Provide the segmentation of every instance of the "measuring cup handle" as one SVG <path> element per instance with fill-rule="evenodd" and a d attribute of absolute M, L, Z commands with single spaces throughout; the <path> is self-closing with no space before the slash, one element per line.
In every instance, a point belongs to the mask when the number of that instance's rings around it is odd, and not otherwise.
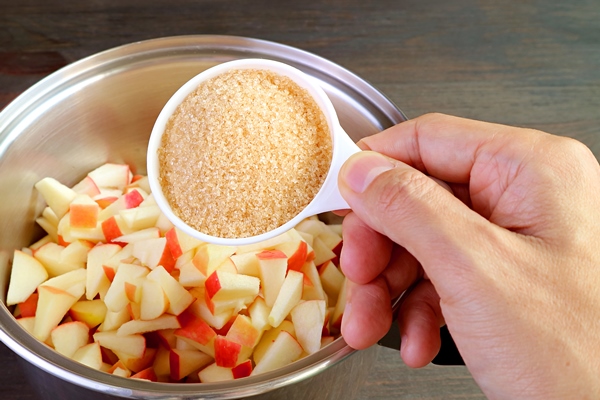
<path fill-rule="evenodd" d="M 331 166 L 327 180 L 323 188 L 324 192 L 319 195 L 319 201 L 308 213 L 316 214 L 329 211 L 348 209 L 350 208 L 348 204 L 341 195 L 339 189 L 337 181 L 339 172 L 345 161 L 352 155 L 361 150 L 339 125 L 337 128 L 341 132 L 334 134 L 335 140 Z"/>

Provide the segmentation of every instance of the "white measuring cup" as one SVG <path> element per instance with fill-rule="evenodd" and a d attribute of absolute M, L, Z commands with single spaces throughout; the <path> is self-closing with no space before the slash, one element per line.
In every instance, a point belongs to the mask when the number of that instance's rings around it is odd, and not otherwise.
<path fill-rule="evenodd" d="M 160 113 L 155 123 L 150 136 L 147 152 L 147 172 L 151 190 L 160 209 L 171 222 L 183 232 L 204 242 L 224 245 L 237 246 L 256 243 L 275 237 L 291 229 L 304 219 L 310 216 L 329 211 L 346 209 L 350 207 L 340 194 L 337 182 L 338 174 L 343 163 L 353 154 L 360 150 L 340 125 L 336 112 L 330 100 L 315 78 L 308 75 L 296 68 L 280 62 L 263 59 L 241 59 L 220 64 L 210 68 L 195 76 L 181 87 L 168 101 Z M 239 238 L 226 238 L 211 236 L 192 228 L 174 213 L 161 188 L 159 177 L 159 164 L 158 151 L 168 120 L 185 98 L 203 82 L 231 70 L 250 69 L 268 70 L 274 73 L 288 77 L 300 86 L 308 91 L 322 111 L 327 120 L 332 140 L 332 158 L 330 167 L 324 183 L 313 199 L 303 210 L 290 220 L 273 230 L 254 236 Z"/>

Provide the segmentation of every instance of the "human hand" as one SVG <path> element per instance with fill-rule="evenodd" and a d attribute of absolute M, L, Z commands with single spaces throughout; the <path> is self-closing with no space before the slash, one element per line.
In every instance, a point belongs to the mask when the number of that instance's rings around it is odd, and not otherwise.
<path fill-rule="evenodd" d="M 344 218 L 344 245 L 341 257 L 342 268 L 349 280 L 348 303 L 341 328 L 348 345 L 360 349 L 374 344 L 387 332 L 392 320 L 390 300 L 416 284 L 401 306 L 398 318 L 402 340 L 401 356 L 407 365 L 417 367 L 428 364 L 440 349 L 439 327 L 445 322 L 470 372 L 488 397 L 509 399 L 600 398 L 600 166 L 590 150 L 577 141 L 540 132 L 434 114 L 416 118 L 362 140 L 359 144 L 365 150 L 349 159 L 339 174 L 340 191 L 353 210 Z M 446 189 L 431 177 L 447 183 Z"/>

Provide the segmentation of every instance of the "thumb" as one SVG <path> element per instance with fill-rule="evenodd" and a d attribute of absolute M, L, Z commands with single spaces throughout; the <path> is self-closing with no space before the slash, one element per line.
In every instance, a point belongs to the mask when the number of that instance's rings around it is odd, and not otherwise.
<path fill-rule="evenodd" d="M 341 193 L 356 215 L 372 229 L 388 237 L 411 253 L 424 267 L 429 277 L 435 281 L 436 274 L 441 280 L 448 273 L 456 274 L 455 266 L 459 265 L 463 268 L 472 263 L 472 253 L 478 241 L 484 247 L 483 242 L 496 233 L 489 222 L 469 208 L 433 179 L 406 164 L 372 151 L 363 151 L 352 156 L 343 166 L 339 175 L 339 185 Z M 468 255 L 470 261 L 468 264 L 464 258 Z"/>

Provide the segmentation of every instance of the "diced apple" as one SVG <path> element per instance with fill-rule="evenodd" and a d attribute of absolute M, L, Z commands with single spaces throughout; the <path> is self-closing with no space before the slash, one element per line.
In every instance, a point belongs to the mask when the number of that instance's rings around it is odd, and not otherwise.
<path fill-rule="evenodd" d="M 131 372 L 125 365 L 121 360 L 119 360 L 109 368 L 106 372 L 110 374 L 127 378 L 131 376 L 132 374 Z"/>
<path fill-rule="evenodd" d="M 135 373 L 136 373 L 145 369 L 152 366 L 154 362 L 157 353 L 157 349 L 148 347 L 148 343 L 147 342 L 145 351 L 142 357 L 137 357 L 118 351 L 115 352 L 115 354 L 118 358 L 126 367 L 128 369 Z"/>
<path fill-rule="evenodd" d="M 81 228 L 71 227 L 70 222 L 70 212 L 67 213 L 59 222 L 57 229 L 57 233 L 60 245 L 66 245 L 78 239 L 87 240 L 96 243 L 103 241 L 104 237 L 101 224 L 97 224 L 94 228 Z"/>
<path fill-rule="evenodd" d="M 332 261 L 326 261 L 319 269 L 319 273 L 321 282 L 324 290 L 327 294 L 330 300 L 336 300 L 338 296 L 344 281 L 344 276 L 340 270 L 336 267 Z"/>
<path fill-rule="evenodd" d="M 51 337 L 54 349 L 67 357 L 72 358 L 78 349 L 89 343 L 89 328 L 85 323 L 77 321 L 65 323 L 58 326 L 51 331 Z"/>
<path fill-rule="evenodd" d="M 181 255 L 201 245 L 202 243 L 201 241 L 186 234 L 182 231 L 175 227 L 173 227 L 166 232 L 165 235 L 169 249 L 170 249 L 171 253 L 175 259 L 179 258 Z"/>
<path fill-rule="evenodd" d="M 121 244 L 115 240 L 122 236 L 133 233 L 133 231 L 128 229 L 123 219 L 120 215 L 113 215 L 106 219 L 101 222 L 101 227 L 105 240 L 105 242 L 110 243 Z"/>
<path fill-rule="evenodd" d="M 313 261 L 309 261 L 304 264 L 301 270 L 304 274 L 305 277 L 304 284 L 302 300 L 326 300 L 327 302 L 327 297 L 322 285 L 319 273 Z"/>
<path fill-rule="evenodd" d="M 277 250 L 259 252 L 256 256 L 258 260 L 262 286 L 263 295 L 266 303 L 269 307 L 273 306 L 285 279 L 287 268 L 287 258 L 284 253 L 278 250 Z"/>
<path fill-rule="evenodd" d="M 336 232 L 330 225 L 324 225 L 324 231 L 319 235 L 319 239 L 324 243 L 326 247 L 333 251 L 337 258 L 339 259 L 343 242 L 342 238 L 341 233 Z"/>
<path fill-rule="evenodd" d="M 229 340 L 240 344 L 245 347 L 254 348 L 258 342 L 261 333 L 252 323 L 251 319 L 241 314 L 238 314 L 225 337 Z"/>
<path fill-rule="evenodd" d="M 36 222 L 48 235 L 52 240 L 52 241 L 56 242 L 59 240 L 58 237 L 58 225 L 56 225 L 49 221 L 47 218 L 43 217 L 37 217 Z"/>
<path fill-rule="evenodd" d="M 89 196 L 85 194 L 78 194 L 70 204 L 70 224 L 71 228 L 95 228 L 98 222 L 98 216 L 100 209 L 99 205 Z"/>
<path fill-rule="evenodd" d="M 73 354 L 72 359 L 85 365 L 96 370 L 100 370 L 102 366 L 102 356 L 99 343 L 90 343 L 81 347 Z"/>
<path fill-rule="evenodd" d="M 131 379 L 148 380 L 146 381 L 156 382 L 158 378 L 157 377 L 152 367 L 150 367 L 137 373 L 131 376 Z"/>
<path fill-rule="evenodd" d="M 33 292 L 24 302 L 19 303 L 18 305 L 20 312 L 20 317 L 23 318 L 30 317 L 34 317 L 36 313 L 37 307 L 38 298 L 39 296 L 37 292 Z"/>
<path fill-rule="evenodd" d="M 142 358 L 146 350 L 146 340 L 144 336 L 139 334 L 129 335 L 126 336 L 118 335 L 116 331 L 108 331 L 104 332 L 96 332 L 93 336 L 94 340 L 102 346 L 111 350 L 114 352 L 124 353 L 136 358 Z"/>
<path fill-rule="evenodd" d="M 133 255 L 149 268 L 154 269 L 160 265 L 163 267 L 169 272 L 173 270 L 175 265 L 175 260 L 171 254 L 169 247 L 167 245 L 167 239 L 163 237 L 158 238 L 153 238 L 136 241 L 133 245 Z"/>
<path fill-rule="evenodd" d="M 66 291 L 78 299 L 84 294 L 87 271 L 84 268 L 80 268 L 49 279 L 39 286 L 49 286 Z"/>
<path fill-rule="evenodd" d="M 214 343 L 217 336 L 214 330 L 201 318 L 192 314 L 191 314 L 185 323 L 182 323 L 182 328 L 175 330 L 175 336 L 183 339 L 188 343 L 192 345 L 196 348 L 214 357 L 215 354 Z"/>
<path fill-rule="evenodd" d="M 251 374 L 252 376 L 271 371 L 289 364 L 299 359 L 303 352 L 303 348 L 295 338 L 286 331 L 281 331 L 273 343 L 267 350 L 256 365 Z"/>
<path fill-rule="evenodd" d="M 268 320 L 270 325 L 274 327 L 279 326 L 290 312 L 299 302 L 302 296 L 304 273 L 293 270 L 289 270 L 269 315 Z"/>
<path fill-rule="evenodd" d="M 149 228 L 142 230 L 133 232 L 116 238 L 111 241 L 121 243 L 134 243 L 141 240 L 160 238 L 160 230 L 154 226 L 153 228 Z"/>
<path fill-rule="evenodd" d="M 213 363 L 208 366 L 200 371 L 198 375 L 201 382 L 203 383 L 216 382 L 228 381 L 234 379 L 232 369 L 218 366 L 216 363 Z"/>
<path fill-rule="evenodd" d="M 99 326 L 97 330 L 101 332 L 104 331 L 111 331 L 116 330 L 124 323 L 130 320 L 131 316 L 126 307 L 123 308 L 123 309 L 117 312 L 113 312 L 107 309 L 106 315 L 103 323 Z"/>
<path fill-rule="evenodd" d="M 216 329 L 220 329 L 224 327 L 231 318 L 235 309 L 232 308 L 227 309 L 219 313 L 212 313 L 206 302 L 205 294 L 203 288 L 197 288 L 190 291 L 196 299 L 190 307 L 190 311 L 208 323 L 212 327 Z"/>
<path fill-rule="evenodd" d="M 91 197 L 97 196 L 100 192 L 100 190 L 94 181 L 88 176 L 87 176 L 71 188 L 78 194 L 85 194 Z"/>
<path fill-rule="evenodd" d="M 178 381 L 195 371 L 203 367 L 212 363 L 213 361 L 212 357 L 198 350 L 184 350 L 172 349 L 169 356 L 170 376 L 173 381 Z"/>
<path fill-rule="evenodd" d="M 200 287 L 204 285 L 206 278 L 196 267 L 191 260 L 184 264 L 179 267 L 179 283 L 183 286 L 189 288 L 196 287 Z"/>
<path fill-rule="evenodd" d="M 65 215 L 69 209 L 70 204 L 77 195 L 75 191 L 64 185 L 53 178 L 48 177 L 41 180 L 35 184 L 35 187 L 42 196 L 48 205 L 59 219 Z"/>
<path fill-rule="evenodd" d="M 112 216 L 120 213 L 120 211 L 138 207 L 144 200 L 145 193 L 140 189 L 136 188 L 130 192 L 125 193 L 113 201 L 102 210 L 98 216 L 98 220 L 103 221 Z M 98 203 L 99 201 L 97 198 L 96 200 Z"/>
<path fill-rule="evenodd" d="M 295 337 L 295 330 L 292 322 L 288 320 L 284 320 L 279 326 L 265 331 L 258 344 L 255 346 L 252 357 L 253 357 L 255 364 L 257 364 L 268 349 L 274 342 L 281 331 L 286 331 L 291 335 Z"/>
<path fill-rule="evenodd" d="M 198 246 L 193 261 L 194 265 L 207 277 L 211 275 L 222 263 L 235 253 L 236 247 L 205 243 Z"/>
<path fill-rule="evenodd" d="M 117 331 L 117 335 L 122 336 L 127 336 L 135 334 L 161 330 L 166 329 L 176 329 L 180 328 L 180 324 L 176 316 L 166 314 L 158 317 L 152 320 L 132 320 L 121 325 Z"/>
<path fill-rule="evenodd" d="M 61 260 L 61 253 L 66 248 L 53 242 L 50 242 L 39 248 L 35 253 L 34 257 L 43 264 L 50 277 L 58 276 L 70 271 L 84 267 L 83 263 L 66 263 Z"/>
<path fill-rule="evenodd" d="M 46 235 L 40 239 L 29 246 L 29 250 L 30 248 L 32 251 L 31 255 L 32 254 L 39 248 L 49 242 L 58 240 L 56 239 L 58 238 L 53 238 L 49 235 Z"/>
<path fill-rule="evenodd" d="M 13 260 L 9 286 L 6 301 L 9 306 L 26 301 L 35 291 L 38 285 L 42 283 L 48 279 L 48 273 L 43 264 L 33 257 L 19 250 L 14 250 Z"/>
<path fill-rule="evenodd" d="M 78 298 L 63 290 L 55 288 L 51 286 L 38 286 L 38 293 L 39 295 L 34 330 L 34 336 L 42 341 L 46 341 L 49 337 L 52 331 L 61 321 Z"/>
<path fill-rule="evenodd" d="M 17 321 L 21 327 L 22 327 L 29 333 L 33 335 L 34 333 L 35 321 L 35 317 L 21 317 L 23 318 L 18 318 Z"/>
<path fill-rule="evenodd" d="M 271 327 L 268 320 L 269 315 L 271 311 L 271 308 L 267 306 L 263 298 L 258 296 L 250 306 L 249 305 L 248 311 L 250 315 L 252 324 L 257 330 L 262 331 L 267 329 Z"/>
<path fill-rule="evenodd" d="M 86 281 L 86 298 L 90 300 L 94 299 L 98 293 L 103 292 L 104 295 L 110 286 L 110 282 L 104 271 L 103 266 L 109 259 L 117 254 L 121 249 L 120 245 L 112 244 L 98 244 L 88 252 L 86 266 L 87 270 Z"/>
<path fill-rule="evenodd" d="M 290 313 L 295 330 L 297 339 L 304 350 L 309 354 L 316 352 L 321 348 L 321 337 L 325 319 L 325 314 L 326 306 L 324 300 L 310 300 L 299 303 Z"/>
<path fill-rule="evenodd" d="M 146 276 L 149 270 L 145 267 L 133 264 L 126 264 L 124 263 L 119 265 L 117 271 L 104 299 L 104 301 L 108 309 L 116 313 L 126 307 L 129 301 L 125 288 L 125 283 L 129 282 L 137 286 L 142 278 Z"/>
<path fill-rule="evenodd" d="M 345 308 L 346 303 L 347 289 L 347 279 L 345 279 L 341 289 L 339 293 L 335 307 L 333 313 L 331 317 L 331 321 L 330 325 L 331 327 L 332 333 L 339 333 L 341 329 L 341 324 Z"/>
<path fill-rule="evenodd" d="M 119 211 L 119 215 L 130 230 L 140 230 L 154 227 L 161 212 L 157 205 L 140 206 L 138 207 L 121 210 Z"/>
<path fill-rule="evenodd" d="M 250 252 L 258 252 L 266 250 L 272 250 L 278 245 L 284 242 L 291 241 L 299 238 L 298 232 L 294 229 L 290 229 L 282 234 L 270 239 L 264 241 L 246 245 L 240 246 L 237 249 L 237 254 L 240 254 Z"/>
<path fill-rule="evenodd" d="M 147 279 L 159 283 L 169 301 L 169 307 L 167 312 L 175 315 L 179 315 L 186 309 L 187 309 L 194 300 L 194 297 L 174 278 L 161 266 L 158 266 L 148 274 Z"/>
<path fill-rule="evenodd" d="M 142 285 L 140 307 L 140 318 L 143 320 L 151 320 L 159 317 L 169 309 L 169 300 L 159 282 L 146 279 Z"/>
<path fill-rule="evenodd" d="M 76 240 L 66 246 L 62 251 L 60 255 L 60 261 L 63 263 L 75 265 L 79 265 L 83 268 L 85 268 L 85 264 L 87 260 L 87 255 L 92 248 L 94 247 L 94 243 L 84 240 Z"/>
<path fill-rule="evenodd" d="M 75 303 L 70 309 L 69 314 L 74 321 L 80 321 L 86 324 L 90 328 L 98 326 L 104 321 L 107 310 L 106 306 L 103 301 L 99 299 L 93 300 L 82 300 Z"/>
<path fill-rule="evenodd" d="M 155 226 L 163 235 L 174 226 L 170 220 L 163 214 L 161 213 L 159 216 Z"/>
<path fill-rule="evenodd" d="M 257 252 L 246 252 L 248 253 L 235 254 L 230 257 L 230 259 L 234 264 L 239 274 L 247 275 L 256 277 L 260 278 L 260 273 L 258 260 L 256 256 Z"/>
<path fill-rule="evenodd" d="M 288 269 L 299 271 L 303 265 L 306 261 L 308 253 L 308 245 L 304 240 L 298 239 L 292 241 L 284 242 L 276 246 L 275 249 L 283 252 L 287 256 Z"/>
<path fill-rule="evenodd" d="M 122 190 L 130 183 L 132 177 L 129 166 L 125 164 L 106 163 L 91 171 L 88 175 L 98 187 L 105 188 L 112 188 Z"/>
<path fill-rule="evenodd" d="M 242 345 L 226 338 L 221 336 L 216 336 L 214 345 L 215 349 L 215 362 L 218 366 L 231 368 L 235 367 L 238 363 L 238 359 L 240 355 L 242 349 Z"/>
<path fill-rule="evenodd" d="M 170 377 L 170 348 L 167 348 L 162 345 L 158 347 L 156 355 L 152 366 L 157 376 L 159 381 L 167 381 Z"/>
<path fill-rule="evenodd" d="M 252 362 L 249 360 L 247 360 L 232 368 L 233 379 L 238 379 L 250 376 L 252 372 Z"/>
<path fill-rule="evenodd" d="M 229 272 L 217 270 L 210 275 L 205 282 L 206 292 L 209 298 L 214 301 L 235 300 L 242 298 L 250 297 L 258 295 L 260 285 L 260 281 L 258 278 L 245 275 L 229 273 Z"/>
<path fill-rule="evenodd" d="M 315 237 L 313 241 L 313 249 L 315 257 L 314 261 L 317 266 L 321 265 L 328 261 L 336 259 L 336 254 L 330 249 L 327 246 L 319 237 Z"/>

